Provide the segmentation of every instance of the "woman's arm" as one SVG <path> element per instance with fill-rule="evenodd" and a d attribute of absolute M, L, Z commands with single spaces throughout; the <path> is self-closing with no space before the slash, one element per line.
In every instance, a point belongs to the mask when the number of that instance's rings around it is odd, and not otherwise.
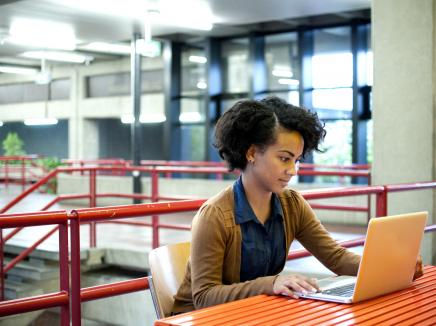
<path fill-rule="evenodd" d="M 240 241 L 240 237 L 236 237 L 237 231 L 235 230 L 238 226 L 225 219 L 223 212 L 217 207 L 210 205 L 206 205 L 199 211 L 194 219 L 192 229 L 191 254 L 191 280 L 194 305 L 196 309 L 236 300 L 260 294 L 273 294 L 273 283 L 277 276 L 271 276 L 258 278 L 254 280 L 245 282 L 234 282 L 235 280 L 239 281 L 240 265 L 240 245 L 235 242 Z M 239 255 L 237 252 L 239 247 Z"/>

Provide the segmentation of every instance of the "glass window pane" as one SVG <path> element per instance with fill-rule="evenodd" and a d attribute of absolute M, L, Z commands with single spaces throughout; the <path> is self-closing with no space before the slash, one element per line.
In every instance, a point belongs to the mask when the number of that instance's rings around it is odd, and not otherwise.
<path fill-rule="evenodd" d="M 205 116 L 204 112 L 205 102 L 203 99 L 187 98 L 182 98 L 181 103 L 179 121 L 182 123 L 190 123 L 205 122 Z"/>
<path fill-rule="evenodd" d="M 221 112 L 222 114 L 229 109 L 237 102 L 241 100 L 246 99 L 247 98 L 234 98 L 230 99 L 225 99 L 221 101 L 221 108 L 222 106 Z"/>
<path fill-rule="evenodd" d="M 53 100 L 58 100 L 69 99 L 70 97 L 70 79 L 56 79 L 58 80 L 53 80 L 50 85 L 50 99 Z"/>
<path fill-rule="evenodd" d="M 248 38 L 239 38 L 223 42 L 222 47 L 221 55 L 224 86 L 224 92 L 231 93 L 249 92 L 249 65 Z"/>
<path fill-rule="evenodd" d="M 372 86 L 373 84 L 373 54 L 371 38 L 371 25 L 368 25 L 367 36 L 368 37 L 367 42 L 368 46 L 368 50 L 366 54 L 366 84 Z"/>
<path fill-rule="evenodd" d="M 351 49 L 351 31 L 349 27 L 339 27 L 335 28 L 319 29 L 314 32 L 314 54 L 312 60 L 312 84 L 314 88 L 344 87 L 348 87 L 352 86 L 353 69 L 353 63 Z"/>
<path fill-rule="evenodd" d="M 267 94 L 267 96 L 276 96 L 295 106 L 299 106 L 299 92 L 297 91 L 291 91 L 289 92 L 272 92 Z"/>
<path fill-rule="evenodd" d="M 125 96 L 130 95 L 131 90 L 130 89 L 130 72 L 100 75 L 91 76 L 87 77 L 87 97 L 97 97 L 120 96 Z M 159 69 L 154 70 L 145 70 L 141 72 L 141 87 L 142 93 L 148 93 L 159 92 L 163 90 L 163 70 Z"/>
<path fill-rule="evenodd" d="M 40 85 L 33 83 L 17 83 L 19 84 L 14 84 L 0 85 L 0 104 L 22 103 L 26 102 L 45 101 L 48 97 L 48 85 Z"/>
<path fill-rule="evenodd" d="M 297 33 L 285 33 L 283 34 L 278 34 L 265 37 L 265 61 L 268 73 L 267 82 L 268 89 L 273 90 L 277 90 L 298 89 L 299 85 L 300 74 L 298 62 L 298 46 Z"/>
<path fill-rule="evenodd" d="M 351 164 L 352 160 L 352 147 L 351 143 L 352 135 L 352 120 L 338 120 L 336 121 L 329 121 L 325 123 L 325 128 L 327 132 L 325 139 L 322 145 L 322 149 L 326 152 L 322 153 L 314 152 L 314 164 L 322 164 L 345 165 Z"/>
<path fill-rule="evenodd" d="M 201 49 L 184 48 L 182 51 L 182 55 L 181 64 L 182 68 L 181 75 L 182 73 L 181 90 L 182 96 L 196 95 L 200 95 L 204 94 L 207 88 L 206 73 L 206 67 L 207 59 L 205 55 L 205 51 Z"/>
<path fill-rule="evenodd" d="M 349 116 L 352 110 L 353 96 L 352 88 L 339 88 L 335 89 L 315 89 L 312 94 L 312 104 L 315 109 L 342 111 L 347 111 L 347 113 L 344 112 L 345 116 Z"/>
<path fill-rule="evenodd" d="M 194 161 L 204 161 L 205 155 L 205 143 L 206 139 L 205 134 L 205 126 L 191 125 L 183 125 L 181 128 L 182 137 L 181 142 L 181 160 Z"/>

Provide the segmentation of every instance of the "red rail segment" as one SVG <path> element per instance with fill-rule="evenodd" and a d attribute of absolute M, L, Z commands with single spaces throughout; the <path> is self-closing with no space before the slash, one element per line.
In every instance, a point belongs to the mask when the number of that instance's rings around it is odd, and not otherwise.
<path fill-rule="evenodd" d="M 61 288 L 60 292 L 46 295 L 4 302 L 0 303 L 0 315 L 7 315 L 56 306 L 62 306 L 62 325 L 69 325 L 69 315 L 73 325 L 80 325 L 81 307 L 80 302 L 141 290 L 148 288 L 148 282 L 146 278 L 81 289 L 80 284 L 80 222 L 102 221 L 139 216 L 196 210 L 206 200 L 202 200 L 180 201 L 169 203 L 157 203 L 82 209 L 75 210 L 68 214 L 62 211 L 52 212 L 40 212 L 25 214 L 12 214 L 0 216 L 0 228 L 20 227 L 33 225 L 60 224 L 60 252 Z M 359 187 L 347 189 L 325 190 L 319 192 L 309 191 L 303 195 L 307 198 L 324 198 L 338 196 L 345 196 L 387 193 L 389 187 Z M 70 220 L 71 248 L 71 291 L 68 285 L 68 245 L 67 220 Z M 436 181 L 413 186 L 414 190 L 419 189 L 436 188 Z M 363 244 L 364 239 L 359 239 L 343 242 L 343 246 L 349 247 Z M 289 258 L 303 257 L 309 255 L 305 250 L 290 253 Z M 395 191 L 412 190 L 406 185 L 396 185 Z M 71 315 L 68 310 L 68 302 L 71 302 Z M 434 225 L 425 230 L 430 231 L 435 229 Z"/>
<path fill-rule="evenodd" d="M 22 184 L 23 192 L 27 184 L 47 174 L 47 170 L 41 165 L 35 161 L 41 157 L 37 155 L 27 155 L 25 156 L 0 156 L 0 163 L 4 162 L 4 171 L 3 178 L 6 189 L 11 182 Z M 42 173 L 39 175 L 35 174 L 30 168 L 39 169 Z M 0 172 L 2 169 L 3 164 L 0 164 Z M 28 178 L 27 175 L 34 178 L 32 179 Z M 17 181 L 16 175 L 20 176 Z"/>

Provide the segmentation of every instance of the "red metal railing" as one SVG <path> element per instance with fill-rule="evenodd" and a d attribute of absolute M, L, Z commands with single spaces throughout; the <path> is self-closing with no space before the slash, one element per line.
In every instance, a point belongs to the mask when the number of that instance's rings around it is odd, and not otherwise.
<path fill-rule="evenodd" d="M 68 300 L 71 305 L 71 317 L 72 325 L 80 325 L 81 311 L 80 302 L 147 289 L 149 284 L 145 278 L 81 289 L 80 284 L 80 222 L 103 221 L 139 216 L 197 210 L 204 200 L 195 201 L 181 201 L 169 203 L 157 203 L 99 208 L 78 209 L 68 214 L 64 212 L 43 212 L 23 214 L 12 214 L 0 216 L 0 229 L 6 228 L 38 225 L 59 224 L 60 229 L 59 238 L 60 263 L 61 277 L 60 292 L 28 298 L 12 300 L 0 303 L 0 316 L 8 315 L 56 306 L 62 306 L 62 325 L 69 325 Z M 405 191 L 436 188 L 436 182 L 423 183 L 336 189 L 329 189 L 317 191 L 306 191 L 304 197 L 313 199 L 372 194 L 376 195 L 376 214 L 387 215 L 387 197 L 388 191 Z M 67 220 L 70 221 L 71 249 L 71 291 L 68 287 L 68 243 Z M 309 254 L 305 251 L 298 251 L 290 254 L 288 258 L 304 257 Z M 359 239 L 345 242 L 344 246 L 355 246 L 363 243 L 363 239 Z M 436 230 L 436 224 L 426 228 L 426 233 Z M 157 232 L 160 226 L 156 224 Z"/>
<path fill-rule="evenodd" d="M 363 177 L 367 179 L 369 186 L 370 184 L 370 164 L 364 164 L 335 165 L 325 164 L 320 164 L 300 163 L 300 175 L 306 175 L 317 176 L 321 175 L 326 176 L 335 176 L 344 177 L 348 176 L 355 177 Z M 226 164 L 223 162 L 199 161 L 177 161 L 155 160 L 140 160 L 140 166 L 157 167 L 219 167 L 226 168 Z M 131 166 L 133 161 L 114 158 L 112 159 L 106 159 L 86 160 L 72 159 L 62 160 L 63 164 L 74 167 L 97 166 Z M 363 174 L 351 175 L 347 174 L 347 171 L 359 171 Z M 224 174 L 225 173 L 216 172 L 217 179 L 222 179 Z M 165 177 L 172 177 L 172 172 L 166 172 Z M 335 172 L 343 172 L 346 174 L 335 174 Z M 328 171 L 324 174 L 319 174 L 325 171 Z"/>
<path fill-rule="evenodd" d="M 25 156 L 0 156 L 0 179 L 4 182 L 6 189 L 10 183 L 16 183 L 21 184 L 23 190 L 25 189 L 26 185 L 39 179 L 48 172 L 43 166 L 39 164 L 37 160 L 41 157 L 37 155 L 27 155 Z M 39 171 L 38 174 L 34 172 Z"/>
<path fill-rule="evenodd" d="M 178 196 L 163 196 L 159 194 L 159 175 L 171 173 L 212 174 L 232 174 L 238 172 L 229 172 L 226 168 L 220 167 L 181 167 L 177 166 L 167 167 L 162 167 L 106 166 L 96 166 L 92 167 L 61 167 L 54 170 L 28 189 L 18 196 L 3 208 L 0 213 L 4 213 L 42 185 L 46 184 L 50 179 L 55 177 L 60 173 L 67 173 L 80 172 L 81 176 L 88 172 L 89 178 L 89 194 L 61 195 L 51 201 L 41 210 L 46 210 L 56 203 L 62 200 L 85 198 L 89 198 L 89 206 L 93 207 L 97 206 L 97 198 L 108 197 L 115 197 L 134 198 L 156 202 L 163 200 L 172 200 L 191 199 Z M 151 195 L 135 194 L 97 193 L 96 179 L 99 172 L 109 172 L 113 173 L 113 171 L 122 174 L 137 172 L 150 174 L 151 178 Z M 300 174 L 311 175 L 359 176 L 369 177 L 369 171 L 341 170 L 343 171 L 324 171 L 302 170 Z M 369 219 L 370 203 L 368 196 L 368 203 L 366 207 L 361 207 L 345 205 L 331 205 L 312 203 L 313 209 L 330 209 L 361 212 L 367 212 Z M 96 226 L 95 222 L 90 222 L 90 241 L 91 247 L 96 247 Z M 159 246 L 158 232 L 154 232 L 153 243 L 153 247 Z M 155 214 L 152 218 L 152 226 L 159 224 L 159 217 Z M 176 229 L 180 229 L 180 226 L 172 225 Z M 150 161 L 150 163 L 158 163 L 161 161 Z M 14 230 L 14 235 L 20 230 Z"/>
<path fill-rule="evenodd" d="M 24 311 L 32 311 L 52 307 L 61 307 L 61 321 L 62 325 L 68 325 L 70 318 L 69 303 L 70 305 L 69 286 L 69 260 L 68 255 L 69 251 L 68 236 L 68 219 L 66 211 L 55 211 L 51 212 L 41 212 L 22 214 L 12 214 L 0 217 L 0 233 L 3 233 L 4 228 L 33 226 L 42 225 L 58 225 L 59 235 L 59 264 L 60 286 L 59 292 L 42 295 L 28 298 L 12 300 L 1 302 L 0 307 L 0 316 L 20 313 Z M 4 276 L 7 268 L 3 269 L 3 246 L 0 255 L 1 277 L 1 292 L 0 297 L 4 301 Z"/>

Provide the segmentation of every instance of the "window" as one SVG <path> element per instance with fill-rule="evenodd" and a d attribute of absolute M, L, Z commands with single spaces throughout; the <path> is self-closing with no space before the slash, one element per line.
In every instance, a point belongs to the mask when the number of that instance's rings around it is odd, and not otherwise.
<path fill-rule="evenodd" d="M 0 85 L 0 104 L 6 104 L 21 103 L 42 101 L 51 100 L 62 100 L 70 98 L 70 79 L 57 79 L 46 85 L 40 85 L 32 82 Z"/>
<path fill-rule="evenodd" d="M 87 76 L 87 98 L 99 97 L 120 96 L 128 96 L 131 92 L 131 87 L 130 72 L 124 72 L 126 73 L 107 74 L 103 75 Z M 163 71 L 159 69 L 157 70 L 147 70 L 141 72 L 141 87 L 142 93 L 148 93 L 163 92 Z"/>
<path fill-rule="evenodd" d="M 335 27 L 315 30 L 314 35 L 314 52 L 312 58 L 312 105 L 322 120 L 326 121 L 326 126 L 327 132 L 324 144 L 325 154 L 314 153 L 314 162 L 318 164 L 350 164 L 352 159 L 352 125 L 353 95 L 353 58 L 351 50 L 351 27 Z"/>
<path fill-rule="evenodd" d="M 207 88 L 206 71 L 206 67 L 207 59 L 204 50 L 197 48 L 186 47 L 182 49 L 181 60 L 181 96 L 179 121 L 183 124 L 190 123 L 197 123 L 205 121 L 205 96 Z"/>
<path fill-rule="evenodd" d="M 250 72 L 249 61 L 248 38 L 239 38 L 225 41 L 222 43 L 221 59 L 224 86 L 224 93 L 246 93 L 250 91 L 249 77 L 250 79 L 249 70 Z"/>

